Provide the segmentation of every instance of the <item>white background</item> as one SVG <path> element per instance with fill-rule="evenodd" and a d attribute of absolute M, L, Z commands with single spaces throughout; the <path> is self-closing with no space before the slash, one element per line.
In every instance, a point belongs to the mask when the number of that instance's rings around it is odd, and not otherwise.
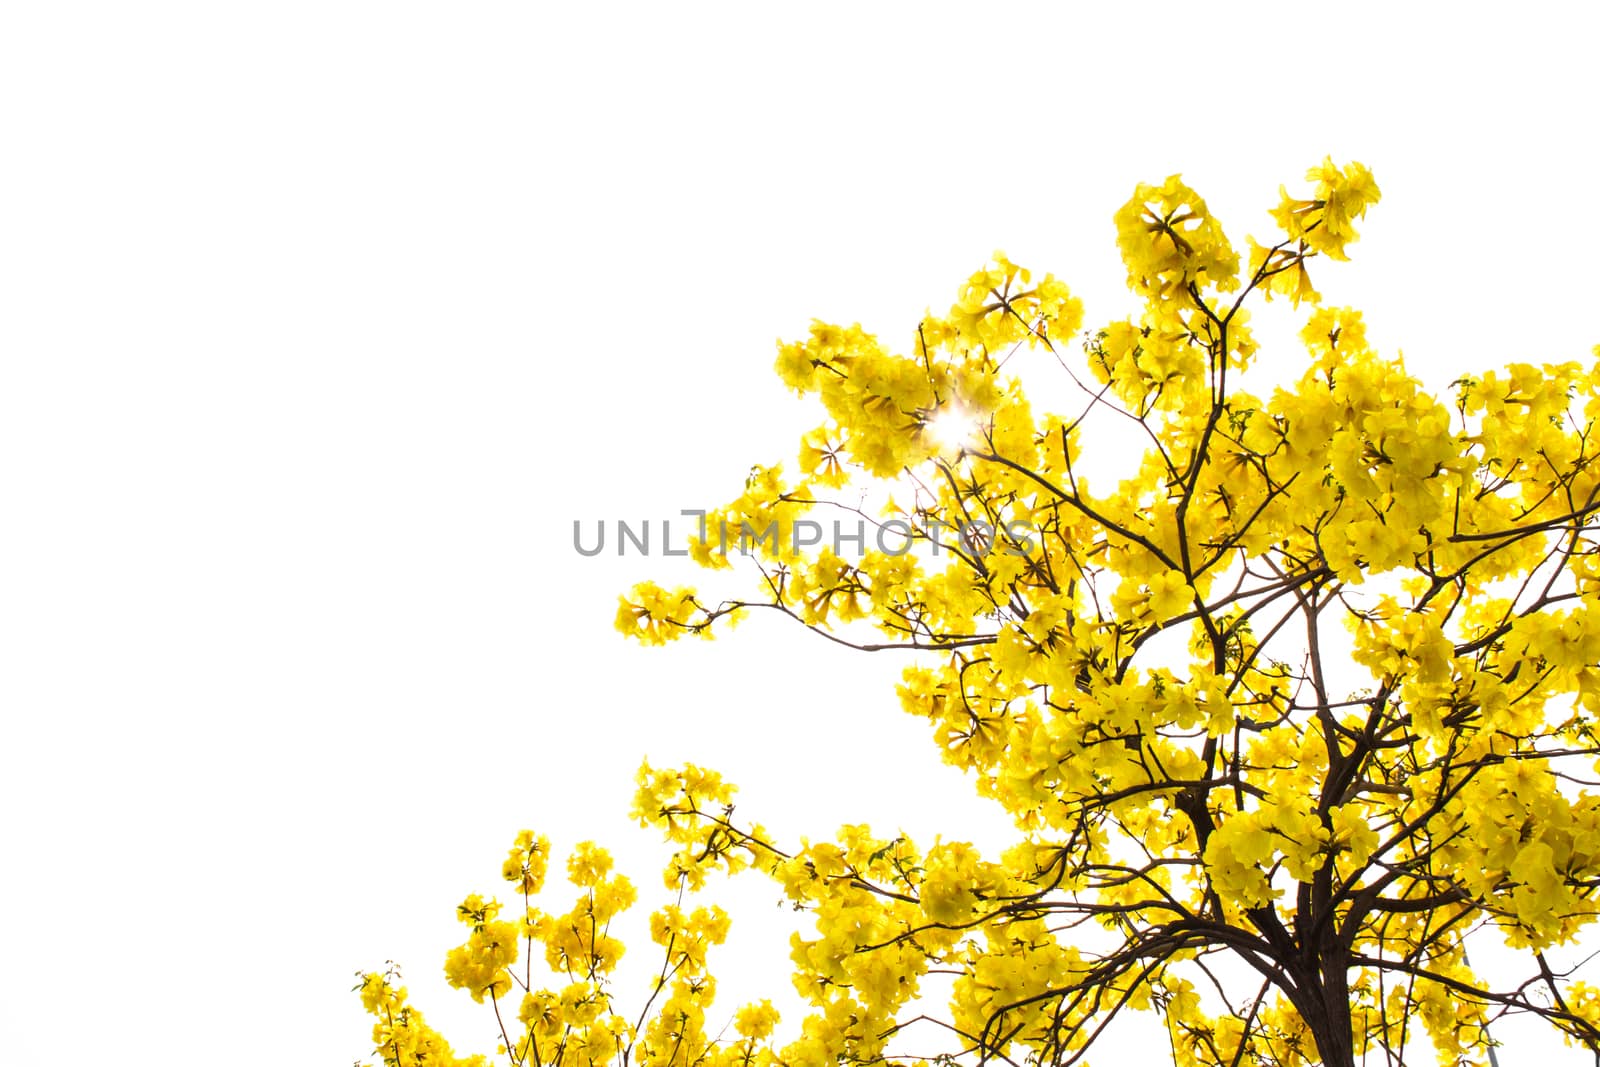
<path fill-rule="evenodd" d="M 896 346 L 996 249 L 1072 283 L 1099 322 L 1126 310 L 1110 217 L 1136 184 L 1182 170 L 1243 246 L 1278 195 L 1325 155 L 1370 164 L 1385 193 L 1349 263 L 1315 275 L 1328 299 L 1365 308 L 1371 340 L 1441 387 L 1463 370 L 1523 359 L 1582 359 L 1599 339 L 1591 16 L 1539 5 L 1130 5 L 1113 15 L 1084 6 L 322 3 L 10 4 L 0 16 L 0 870 L 0 1019 L 6 1063 L 107 1058 L 126 1063 L 346 1063 L 371 1051 L 352 972 L 401 960 L 416 1002 L 466 1051 L 492 1048 L 488 1010 L 445 988 L 439 966 L 460 935 L 452 908 L 469 890 L 495 891 L 499 861 L 519 826 L 611 842 L 652 902 L 660 849 L 625 817 L 637 762 L 698 759 L 743 784 L 743 809 L 790 838 L 861 820 L 926 839 L 1003 833 L 892 698 L 896 662 L 848 653 L 766 618 L 715 644 L 643 651 L 612 633 L 617 594 L 639 578 L 689 579 L 681 560 L 577 556 L 571 522 L 665 517 L 732 498 L 750 464 L 784 459 L 815 416 L 771 375 L 775 339 L 801 336 L 812 317 L 863 324 Z M 787 987 L 772 889 L 753 884 L 723 895 L 737 907 L 725 1005 Z M 1500 1060 L 1510 1067 L 1551 1046 L 1516 1044 Z M 1295 349 L 1263 353 L 1293 370 Z"/>

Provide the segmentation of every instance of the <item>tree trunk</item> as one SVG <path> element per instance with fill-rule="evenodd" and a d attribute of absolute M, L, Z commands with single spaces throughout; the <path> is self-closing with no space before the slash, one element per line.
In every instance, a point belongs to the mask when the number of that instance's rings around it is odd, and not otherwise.
<path fill-rule="evenodd" d="M 1285 993 L 1311 1033 L 1317 1055 L 1324 1067 L 1355 1067 L 1354 1044 L 1348 995 L 1348 973 L 1342 958 L 1336 964 L 1309 962 L 1302 957 L 1287 965 L 1280 963 L 1288 980 L 1276 984 Z"/>
<path fill-rule="evenodd" d="M 1324 960 L 1312 994 L 1318 1001 L 1315 1009 L 1316 1017 L 1307 1019 L 1324 1067 L 1355 1067 L 1355 1061 L 1349 999 L 1347 966 L 1342 959 Z"/>

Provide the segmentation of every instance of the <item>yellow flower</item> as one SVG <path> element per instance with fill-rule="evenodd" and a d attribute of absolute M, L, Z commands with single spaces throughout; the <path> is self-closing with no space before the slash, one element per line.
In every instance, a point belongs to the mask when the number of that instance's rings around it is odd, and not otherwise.
<path fill-rule="evenodd" d="M 574 885 L 587 888 L 597 885 L 613 867 L 613 860 L 608 851 L 588 841 L 578 844 L 568 859 L 567 866 L 568 878 Z"/>
<path fill-rule="evenodd" d="M 735 1016 L 734 1025 L 737 1032 L 744 1037 L 754 1040 L 761 1040 L 769 1037 L 780 1018 L 779 1012 L 773 1007 L 770 1001 L 765 999 L 740 1008 Z"/>

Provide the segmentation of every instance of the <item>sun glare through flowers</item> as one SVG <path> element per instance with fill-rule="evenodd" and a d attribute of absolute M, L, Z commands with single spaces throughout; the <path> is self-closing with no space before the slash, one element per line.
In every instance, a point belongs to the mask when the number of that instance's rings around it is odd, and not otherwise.
<path fill-rule="evenodd" d="M 929 419 L 925 428 L 930 440 L 945 454 L 957 453 L 965 449 L 974 447 L 980 443 L 982 423 L 978 415 L 958 404 L 952 403 L 937 410 Z"/>

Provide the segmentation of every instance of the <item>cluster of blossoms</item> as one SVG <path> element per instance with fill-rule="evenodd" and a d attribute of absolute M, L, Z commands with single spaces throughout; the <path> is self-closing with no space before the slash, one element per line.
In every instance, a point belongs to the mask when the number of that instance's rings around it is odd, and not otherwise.
<path fill-rule="evenodd" d="M 567 880 L 580 891 L 571 909 L 554 915 L 533 905 L 544 886 L 550 845 L 546 837 L 520 832 L 501 869 L 522 903 L 516 920 L 502 919 L 503 904 L 473 893 L 456 910 L 469 932 L 465 943 L 449 952 L 444 969 L 449 984 L 492 1006 L 500 1037 L 499 1052 L 516 1065 L 595 1067 L 631 1061 L 646 1067 L 751 1067 L 759 1044 L 769 1037 L 779 1018 L 768 1000 L 743 1006 L 732 1019 L 740 1040 L 714 1047 L 705 1023 L 716 985 L 707 971 L 707 951 L 727 937 L 728 917 L 718 906 L 682 907 L 682 895 L 690 880 L 686 872 L 668 872 L 668 885 L 678 890 L 678 902 L 658 909 L 650 917 L 651 937 L 663 952 L 663 965 L 639 1017 L 629 1021 L 615 1004 L 612 983 L 625 946 L 609 933 L 612 921 L 636 902 L 637 893 L 628 878 L 614 873 L 612 856 L 592 843 L 580 843 L 567 860 Z M 459 1057 L 410 1005 L 395 970 L 361 975 L 362 1004 L 376 1019 L 373 1038 L 379 1056 L 391 1067 L 486 1067 L 485 1056 Z M 515 994 L 515 1016 L 501 1010 L 500 1002 Z M 542 978 L 534 972 L 534 955 L 543 954 Z"/>

